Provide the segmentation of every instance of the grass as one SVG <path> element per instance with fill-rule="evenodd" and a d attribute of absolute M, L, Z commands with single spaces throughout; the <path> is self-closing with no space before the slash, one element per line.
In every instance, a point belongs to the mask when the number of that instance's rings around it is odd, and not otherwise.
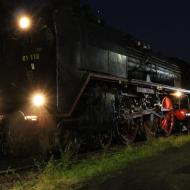
<path fill-rule="evenodd" d="M 190 136 L 181 136 L 177 137 L 173 136 L 168 138 L 161 138 L 151 142 L 146 142 L 143 146 L 124 147 L 119 150 L 115 154 L 107 153 L 103 153 L 95 155 L 88 156 L 86 159 L 80 160 L 75 163 L 69 163 L 69 156 L 63 157 L 61 161 L 57 162 L 52 159 L 45 168 L 39 167 L 39 175 L 28 174 L 35 177 L 28 178 L 31 180 L 18 180 L 13 186 L 12 190 L 22 190 L 26 189 L 35 190 L 70 190 L 78 188 L 82 185 L 94 178 L 102 180 L 106 180 L 110 178 L 112 174 L 123 169 L 124 168 L 130 166 L 130 164 L 136 161 L 140 161 L 160 154 L 165 151 L 173 149 L 178 149 L 186 144 L 190 143 Z"/>

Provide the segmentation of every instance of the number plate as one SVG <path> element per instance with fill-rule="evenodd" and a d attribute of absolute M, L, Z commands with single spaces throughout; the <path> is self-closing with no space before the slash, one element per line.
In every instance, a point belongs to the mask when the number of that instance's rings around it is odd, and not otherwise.
<path fill-rule="evenodd" d="M 146 88 L 141 87 L 137 87 L 137 92 L 141 93 L 150 94 L 155 94 L 155 93 L 154 89 Z"/>

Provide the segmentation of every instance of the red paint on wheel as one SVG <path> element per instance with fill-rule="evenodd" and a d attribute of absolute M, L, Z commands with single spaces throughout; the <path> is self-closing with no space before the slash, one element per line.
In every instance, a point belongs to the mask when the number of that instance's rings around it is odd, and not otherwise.
<path fill-rule="evenodd" d="M 181 121 L 184 121 L 186 118 L 186 114 L 189 112 L 185 109 L 180 109 L 182 110 L 177 110 L 175 114 L 177 119 Z"/>
<path fill-rule="evenodd" d="M 164 109 L 173 109 L 173 104 L 170 98 L 166 96 L 167 97 L 164 97 L 162 101 L 162 105 Z"/>

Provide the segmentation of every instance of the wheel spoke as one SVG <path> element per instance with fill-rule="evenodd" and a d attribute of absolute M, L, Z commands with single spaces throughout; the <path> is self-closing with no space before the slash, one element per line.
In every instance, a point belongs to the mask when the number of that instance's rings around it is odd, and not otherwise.
<path fill-rule="evenodd" d="M 166 113 L 165 117 L 161 120 L 161 125 L 164 132 L 165 136 L 170 136 L 173 130 L 174 126 L 174 114 L 171 110 L 171 112 Z"/>
<path fill-rule="evenodd" d="M 117 126 L 117 130 L 118 136 L 121 142 L 126 145 L 131 144 L 136 138 L 137 132 L 139 127 L 137 121 L 136 123 L 134 119 L 131 119 L 121 124 L 118 124 Z"/>

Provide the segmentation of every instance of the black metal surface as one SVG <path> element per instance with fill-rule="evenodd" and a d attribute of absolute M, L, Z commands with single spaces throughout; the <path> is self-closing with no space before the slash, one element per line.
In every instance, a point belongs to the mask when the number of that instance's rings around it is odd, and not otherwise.
<path fill-rule="evenodd" d="M 59 11 L 54 14 L 55 27 L 56 33 L 56 54 L 57 76 L 57 107 L 59 112 L 68 112 L 78 93 L 80 89 L 81 79 L 82 75 L 79 69 L 80 59 L 80 46 L 79 42 L 80 32 L 77 27 L 78 25 L 76 21 L 73 18 L 71 14 L 68 10 L 64 10 L 65 11 Z"/>
<path fill-rule="evenodd" d="M 129 48 L 128 44 L 122 40 L 123 38 L 121 33 L 111 28 L 89 22 L 84 17 L 80 16 L 79 17 L 73 16 L 69 10 L 63 11 L 63 10 L 56 13 L 56 18 L 57 56 L 57 96 L 58 110 L 61 112 L 68 113 L 77 96 L 82 88 L 83 82 L 87 73 L 92 72 L 110 76 L 128 79 L 134 79 L 162 84 L 172 86 L 181 87 L 182 69 L 178 63 L 165 58 L 160 58 L 152 53 L 141 50 L 141 51 L 133 48 Z"/>
<path fill-rule="evenodd" d="M 4 59 L 5 64 L 9 65 L 11 63 L 15 66 L 11 68 L 7 67 L 9 71 L 2 75 L 2 81 L 7 78 L 11 81 L 7 83 L 17 83 L 17 78 L 20 78 L 22 89 L 28 90 L 28 76 L 29 72 L 24 71 L 32 68 L 27 68 L 31 63 L 30 59 L 23 68 L 20 63 L 19 56 L 34 53 L 41 48 L 41 60 L 35 63 L 37 71 L 33 75 L 32 82 L 36 81 L 35 86 L 33 82 L 31 89 L 40 88 L 46 88 L 52 99 L 51 107 L 57 107 L 57 111 L 63 113 L 68 113 L 78 96 L 89 73 L 97 73 L 101 75 L 110 76 L 131 80 L 135 79 L 139 80 L 172 86 L 179 87 L 185 83 L 188 86 L 187 72 L 189 68 L 186 63 L 179 60 L 170 59 L 156 55 L 150 51 L 140 48 L 135 44 L 133 45 L 132 41 L 136 42 L 136 40 L 131 41 L 129 37 L 127 38 L 119 31 L 96 22 L 96 17 L 91 18 L 87 18 L 87 13 L 78 9 L 76 12 L 73 2 L 65 1 L 66 4 L 62 3 L 53 11 L 45 8 L 40 10 L 40 13 L 34 19 L 42 19 L 41 26 L 35 26 L 43 28 L 40 32 L 32 31 L 28 35 L 19 34 L 16 39 L 15 43 L 10 43 L 16 47 L 4 47 L 4 51 L 8 53 L 7 59 Z M 21 88 L 17 88 L 19 96 L 25 92 L 19 94 Z M 19 51 L 14 53 L 13 48 Z M 16 110 L 19 105 L 15 103 Z M 5 77 L 7 74 L 9 77 Z M 20 98 L 22 104 L 22 98 Z"/>

